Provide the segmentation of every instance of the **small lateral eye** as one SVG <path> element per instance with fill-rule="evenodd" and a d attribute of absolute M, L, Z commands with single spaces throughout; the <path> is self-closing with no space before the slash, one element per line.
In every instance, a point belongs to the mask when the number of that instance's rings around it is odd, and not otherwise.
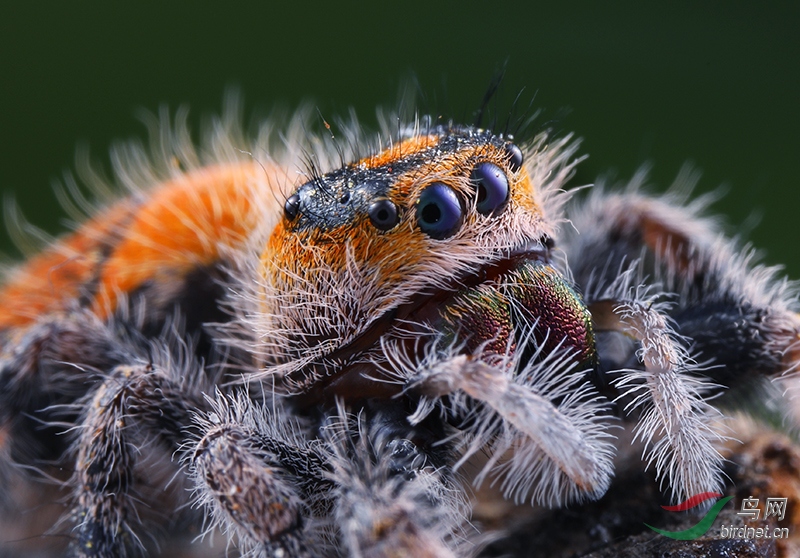
<path fill-rule="evenodd" d="M 520 148 L 516 144 L 510 143 L 505 146 L 509 168 L 514 172 L 518 172 L 522 167 L 524 159 L 523 154 Z"/>
<path fill-rule="evenodd" d="M 387 231 L 395 227 L 399 221 L 399 217 L 397 207 L 390 199 L 381 199 L 372 203 L 368 209 L 368 213 L 371 223 L 378 229 L 382 231 Z"/>
<path fill-rule="evenodd" d="M 436 239 L 444 239 L 454 234 L 461 220 L 462 214 L 462 208 L 457 193 L 450 187 L 441 183 L 435 183 L 423 189 L 417 202 L 416 215 L 417 221 L 421 230 L 430 237 Z"/>
<path fill-rule="evenodd" d="M 294 194 L 285 201 L 284 207 L 284 214 L 287 220 L 291 221 L 295 219 L 299 213 L 300 205 L 300 198 L 298 194 Z"/>
<path fill-rule="evenodd" d="M 477 211 L 483 215 L 488 215 L 496 210 L 500 207 L 508 200 L 509 194 L 509 184 L 508 179 L 503 170 L 499 167 L 491 163 L 481 163 L 476 166 L 471 174 L 471 179 L 477 190 Z"/>

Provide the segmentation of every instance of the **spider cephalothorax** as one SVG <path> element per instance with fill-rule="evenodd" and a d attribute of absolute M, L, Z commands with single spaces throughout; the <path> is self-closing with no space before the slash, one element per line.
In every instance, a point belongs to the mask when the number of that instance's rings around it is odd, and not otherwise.
<path fill-rule="evenodd" d="M 275 160 L 248 162 L 225 122 L 212 139 L 207 162 L 165 125 L 155 150 L 169 160 L 149 163 L 135 148 L 122 153 L 120 177 L 136 193 L 95 213 L 88 222 L 10 273 L 0 294 L 2 348 L 0 410 L 8 505 L 63 500 L 67 508 L 51 532 L 66 528 L 74 556 L 111 556 L 154 548 L 145 535 L 178 542 L 150 529 L 161 520 L 171 531 L 189 535 L 201 516 L 207 532 L 224 529 L 242 551 L 260 555 L 451 555 L 477 552 L 481 528 L 467 499 L 469 485 L 496 482 L 505 497 L 520 503 L 555 506 L 601 497 L 612 481 L 616 414 L 625 417 L 662 485 L 676 501 L 722 488 L 717 412 L 706 399 L 730 386 L 752 385 L 795 368 L 799 322 L 791 289 L 719 236 L 713 223 L 676 199 L 645 197 L 635 183 L 616 195 L 600 188 L 568 213 L 580 235 L 560 229 L 568 196 L 562 189 L 574 168 L 575 143 L 541 134 L 521 145 L 503 134 L 453 124 L 404 128 L 389 145 L 334 168 L 328 150 L 314 152 L 325 172 L 295 179 L 298 152 L 314 143 L 298 139 L 298 122 L 277 148 L 268 128 L 260 152 L 274 153 Z M 56 481 L 62 493 L 55 496 L 29 482 L 35 475 L 13 464 Z"/>

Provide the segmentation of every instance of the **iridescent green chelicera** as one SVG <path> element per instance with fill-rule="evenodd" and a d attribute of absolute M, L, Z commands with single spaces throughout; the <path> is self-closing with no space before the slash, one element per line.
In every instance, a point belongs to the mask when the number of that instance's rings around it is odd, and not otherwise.
<path fill-rule="evenodd" d="M 497 285 L 484 283 L 475 288 L 460 293 L 442 312 L 442 317 L 445 323 L 445 329 L 451 340 L 460 339 L 465 343 L 466 350 L 471 354 L 482 348 L 490 353 L 501 354 L 516 348 L 516 340 L 514 334 L 514 326 L 508 302 L 501 292 L 497 290 Z"/>
<path fill-rule="evenodd" d="M 467 352 L 473 352 L 482 347 L 485 352 L 502 354 L 515 351 L 520 335 L 525 335 L 533 326 L 533 336 L 545 355 L 557 350 L 566 351 L 578 362 L 594 361 L 595 347 L 591 316 L 581 297 L 551 265 L 539 261 L 522 259 L 506 272 L 495 279 L 459 293 L 440 311 L 447 333 L 464 341 Z"/>

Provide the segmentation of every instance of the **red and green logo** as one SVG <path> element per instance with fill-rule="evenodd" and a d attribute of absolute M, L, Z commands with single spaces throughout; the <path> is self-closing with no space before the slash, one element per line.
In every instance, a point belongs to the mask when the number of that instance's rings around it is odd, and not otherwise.
<path fill-rule="evenodd" d="M 731 495 L 716 502 L 696 525 L 686 530 L 673 532 L 662 530 L 645 523 L 647 527 L 660 534 L 667 537 L 678 540 L 693 540 L 699 538 L 709 531 L 718 514 L 727 502 L 733 498 Z M 662 506 L 663 509 L 672 512 L 678 512 L 691 509 L 701 504 L 707 500 L 721 497 L 722 493 L 710 492 L 706 492 L 698 494 L 675 506 Z"/>

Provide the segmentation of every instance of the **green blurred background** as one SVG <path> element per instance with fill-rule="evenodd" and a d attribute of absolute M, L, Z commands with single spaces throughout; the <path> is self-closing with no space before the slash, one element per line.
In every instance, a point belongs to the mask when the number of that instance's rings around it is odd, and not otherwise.
<path fill-rule="evenodd" d="M 63 215 L 52 192 L 52 182 L 72 167 L 76 145 L 87 144 L 98 161 L 107 165 L 107 149 L 114 141 L 146 135 L 136 110 L 189 104 L 197 131 L 204 115 L 219 111 L 225 89 L 233 84 L 244 91 L 248 112 L 264 113 L 277 103 L 290 107 L 311 99 L 329 120 L 353 107 L 369 122 L 377 105 L 393 106 L 402 80 L 414 74 L 433 104 L 458 116 L 476 109 L 497 67 L 507 61 L 508 70 L 503 85 L 505 107 L 522 87 L 550 117 L 560 117 L 560 127 L 584 137 L 583 151 L 591 156 L 580 168 L 578 180 L 585 183 L 612 169 L 627 179 L 642 163 L 653 162 L 652 181 L 660 190 L 669 185 L 684 162 L 691 161 L 702 171 L 701 192 L 726 184 L 730 192 L 716 207 L 735 234 L 754 215 L 762 219 L 745 237 L 764 249 L 767 263 L 784 263 L 793 277 L 800 278 L 796 215 L 800 206 L 796 166 L 800 159 L 800 2 L 615 2 L 482 3 L 452 2 L 374 2 L 364 7 L 339 2 L 279 4 L 248 2 L 5 2 L 0 11 L 0 189 L 13 193 L 29 220 L 51 232 L 63 231 Z M 0 249 L 14 255 L 6 233 L 0 233 Z"/>

